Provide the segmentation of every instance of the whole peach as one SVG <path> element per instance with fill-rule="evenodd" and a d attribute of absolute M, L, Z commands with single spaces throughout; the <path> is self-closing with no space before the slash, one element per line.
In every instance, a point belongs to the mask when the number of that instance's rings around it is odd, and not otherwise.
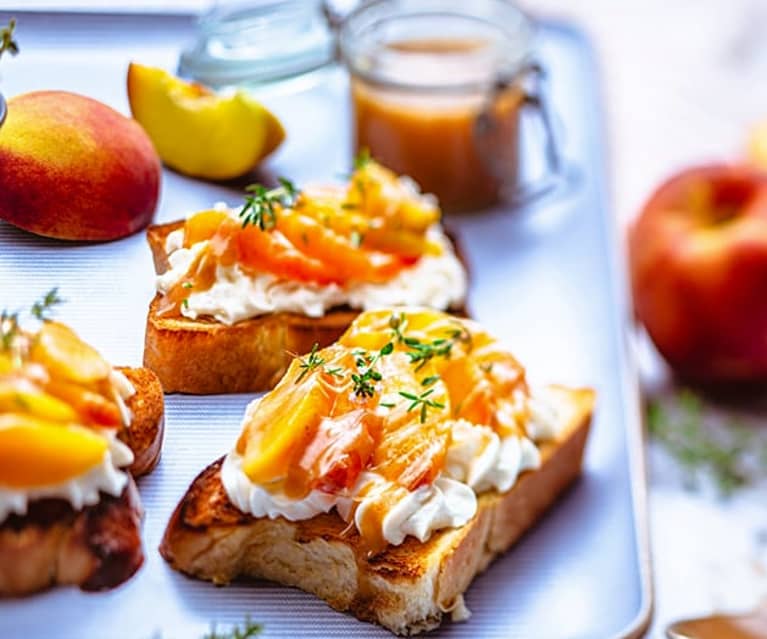
<path fill-rule="evenodd" d="M 746 166 L 711 165 L 685 170 L 660 186 L 647 202 L 629 233 L 629 252 L 632 286 L 636 313 L 659 351 L 675 371 L 687 379 L 707 383 L 767 381 L 767 174 Z"/>
<path fill-rule="evenodd" d="M 8 116 L 0 131 L 0 218 L 36 234 L 67 240 L 111 240 L 131 234 L 144 227 L 151 221 L 158 201 L 161 171 L 159 159 L 148 137 L 137 123 L 100 102 L 77 94 L 60 91 L 39 91 L 16 96 L 8 101 Z"/>

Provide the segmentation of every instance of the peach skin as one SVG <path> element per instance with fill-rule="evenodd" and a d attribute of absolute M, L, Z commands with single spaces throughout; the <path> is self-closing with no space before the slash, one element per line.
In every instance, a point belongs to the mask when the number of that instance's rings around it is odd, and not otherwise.
<path fill-rule="evenodd" d="M 106 241 L 129 235 L 146 226 L 152 219 L 158 200 L 161 175 L 160 161 L 148 137 L 137 123 L 98 101 L 77 94 L 61 91 L 40 91 L 17 96 L 8 100 L 8 116 L 0 131 L 0 218 L 35 234 L 66 240 Z"/>

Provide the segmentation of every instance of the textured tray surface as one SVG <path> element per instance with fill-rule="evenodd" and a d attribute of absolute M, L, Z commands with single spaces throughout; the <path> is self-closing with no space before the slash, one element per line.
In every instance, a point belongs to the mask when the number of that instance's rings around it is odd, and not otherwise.
<path fill-rule="evenodd" d="M 623 325 L 627 317 L 608 220 L 599 104 L 592 56 L 581 38 L 566 29 L 544 25 L 540 32 L 540 53 L 552 79 L 552 97 L 566 135 L 567 155 L 580 166 L 581 187 L 569 201 L 544 205 L 534 214 L 514 215 L 501 210 L 479 216 L 450 219 L 451 226 L 459 230 L 475 279 L 469 307 L 477 318 L 505 339 L 537 380 L 593 385 L 600 395 L 583 478 L 522 542 L 473 583 L 466 600 L 474 615 L 468 623 L 445 626 L 434 635 L 449 637 L 593 638 L 628 634 L 646 618 L 650 604 L 638 439 L 637 400 L 632 371 L 624 350 Z M 168 397 L 164 455 L 157 470 L 139 483 L 147 514 L 144 526 L 147 562 L 137 576 L 118 590 L 93 595 L 66 588 L 24 600 L 0 602 L 0 636 L 38 637 L 195 638 L 211 625 L 241 621 L 246 614 L 264 623 L 266 637 L 387 637 L 389 633 L 330 610 L 324 603 L 298 591 L 262 583 L 220 588 L 190 580 L 171 571 L 155 551 L 170 512 L 197 471 L 227 450 L 239 431 L 239 418 L 250 397 Z M 117 364 L 140 364 L 146 308 L 153 294 L 153 268 L 143 234 L 101 246 L 66 245 L 33 237 L 0 222 L 0 307 L 21 308 L 55 284 L 69 301 L 58 314 Z M 130 59 L 173 68 L 179 45 L 188 37 L 190 20 L 181 18 L 24 16 L 24 54 L 3 67 L 3 90 L 10 95 L 33 89 L 54 87 L 87 93 L 128 113 L 124 73 Z M 275 174 L 291 176 L 298 182 L 333 179 L 350 164 L 344 75 L 333 71 L 300 99 L 278 94 L 266 100 L 285 121 L 291 139 L 269 165 Z M 240 188 L 197 182 L 166 172 L 157 220 L 165 223 L 216 200 L 239 201 Z"/>

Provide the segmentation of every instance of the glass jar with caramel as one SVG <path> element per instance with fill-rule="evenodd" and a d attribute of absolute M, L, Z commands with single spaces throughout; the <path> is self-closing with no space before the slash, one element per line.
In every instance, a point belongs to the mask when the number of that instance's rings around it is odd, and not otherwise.
<path fill-rule="evenodd" d="M 554 184 L 560 171 L 560 162 L 547 111 L 534 81 L 541 70 L 532 62 L 532 25 L 525 15 L 506 0 L 376 0 L 355 10 L 341 26 L 339 43 L 342 57 L 350 72 L 354 120 L 354 137 L 357 150 L 367 149 L 374 158 L 398 173 L 411 176 L 425 192 L 434 193 L 446 211 L 478 210 L 493 205 L 502 199 L 516 201 L 532 198 Z M 546 174 L 524 184 L 520 167 L 520 115 L 525 108 L 531 108 L 541 117 L 544 135 L 540 145 L 546 164 Z"/>

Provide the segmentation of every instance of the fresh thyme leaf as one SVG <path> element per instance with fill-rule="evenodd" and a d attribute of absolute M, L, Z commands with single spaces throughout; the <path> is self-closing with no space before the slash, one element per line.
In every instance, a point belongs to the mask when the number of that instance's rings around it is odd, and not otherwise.
<path fill-rule="evenodd" d="M 342 377 L 342 368 L 340 367 L 332 367 L 334 368 L 325 367 L 325 373 L 331 376 L 336 377 Z"/>
<path fill-rule="evenodd" d="M 188 281 L 182 283 L 182 288 L 189 289 L 193 288 L 193 283 Z"/>
<path fill-rule="evenodd" d="M 6 351 L 11 348 L 13 341 L 19 330 L 19 312 L 11 313 L 4 309 L 0 314 L 0 343 L 2 346 L 2 350 Z"/>
<path fill-rule="evenodd" d="M 353 168 L 356 170 L 360 170 L 365 168 L 371 163 L 372 159 L 369 149 L 365 147 L 358 152 L 353 161 Z"/>
<path fill-rule="evenodd" d="M 262 630 L 262 625 L 253 622 L 247 616 L 241 628 L 239 625 L 233 627 L 227 632 L 223 632 L 219 633 L 214 626 L 209 633 L 205 634 L 202 639 L 251 639 L 259 635 Z"/>
<path fill-rule="evenodd" d="M 183 308 L 188 309 L 189 309 L 189 298 L 184 298 L 182 302 L 182 304 Z"/>
<path fill-rule="evenodd" d="M 249 225 L 255 225 L 263 231 L 276 227 L 278 208 L 283 207 L 290 207 L 294 205 L 299 192 L 294 183 L 282 177 L 278 179 L 280 186 L 269 190 L 261 184 L 253 184 L 246 187 L 248 194 L 245 198 L 245 203 L 238 214 L 242 221 L 243 228 Z"/>
<path fill-rule="evenodd" d="M 442 403 L 428 398 L 435 390 L 431 388 L 418 395 L 404 391 L 400 391 L 399 395 L 411 401 L 411 403 L 407 409 L 407 413 L 417 408 L 420 406 L 419 416 L 421 424 L 425 422 L 427 417 L 427 408 L 433 408 L 444 409 L 445 405 Z"/>
<path fill-rule="evenodd" d="M 7 52 L 14 56 L 19 53 L 19 47 L 17 42 L 14 38 L 14 32 L 16 25 L 16 20 L 12 17 L 8 22 L 7 26 L 0 28 L 0 59 L 4 53 Z"/>
<path fill-rule="evenodd" d="M 735 422 L 731 422 L 715 430 L 705 423 L 703 399 L 686 388 L 680 393 L 676 404 L 678 411 L 670 411 L 656 400 L 647 405 L 647 421 L 649 434 L 659 442 L 680 465 L 685 474 L 685 484 L 691 488 L 697 487 L 700 475 L 709 475 L 722 495 L 728 495 L 738 488 L 765 476 L 764 466 L 761 462 L 767 458 L 767 445 L 759 441 L 756 434 Z M 753 460 L 754 464 L 748 465 L 749 457 Z"/>
<path fill-rule="evenodd" d="M 58 287 L 54 287 L 46 293 L 42 299 L 34 302 L 31 308 L 31 315 L 41 321 L 45 321 L 49 319 L 48 315 L 52 312 L 52 308 L 56 305 L 60 304 L 64 301 L 58 294 Z"/>
<path fill-rule="evenodd" d="M 388 408 L 393 408 L 396 404 L 392 402 L 379 402 L 379 406 L 382 406 Z"/>
<path fill-rule="evenodd" d="M 355 395 L 365 398 L 366 397 L 371 398 L 375 393 L 375 387 L 369 382 L 369 378 L 364 375 L 352 374 L 353 388 Z"/>
<path fill-rule="evenodd" d="M 428 376 L 422 380 L 421 385 L 426 387 L 431 386 L 437 382 L 440 378 L 440 377 L 437 373 L 437 375 Z"/>
<path fill-rule="evenodd" d="M 393 332 L 395 340 L 399 343 L 405 343 L 405 337 L 404 333 L 407 328 L 408 322 L 407 318 L 404 312 L 400 312 L 399 315 L 392 314 L 389 320 L 389 325 Z"/>
<path fill-rule="evenodd" d="M 372 397 L 375 393 L 375 385 L 371 382 L 377 382 L 382 380 L 382 374 L 374 369 L 375 365 L 379 361 L 381 357 L 389 355 L 393 352 L 394 346 L 392 342 L 388 342 L 374 356 L 363 350 L 355 350 L 353 353 L 356 358 L 355 362 L 358 368 L 360 374 L 352 373 L 353 391 L 358 397 Z"/>
<path fill-rule="evenodd" d="M 325 363 L 325 359 L 320 356 L 317 353 L 319 347 L 319 343 L 315 341 L 309 354 L 305 359 L 299 359 L 301 371 L 294 383 L 297 384 L 310 372 Z"/>

